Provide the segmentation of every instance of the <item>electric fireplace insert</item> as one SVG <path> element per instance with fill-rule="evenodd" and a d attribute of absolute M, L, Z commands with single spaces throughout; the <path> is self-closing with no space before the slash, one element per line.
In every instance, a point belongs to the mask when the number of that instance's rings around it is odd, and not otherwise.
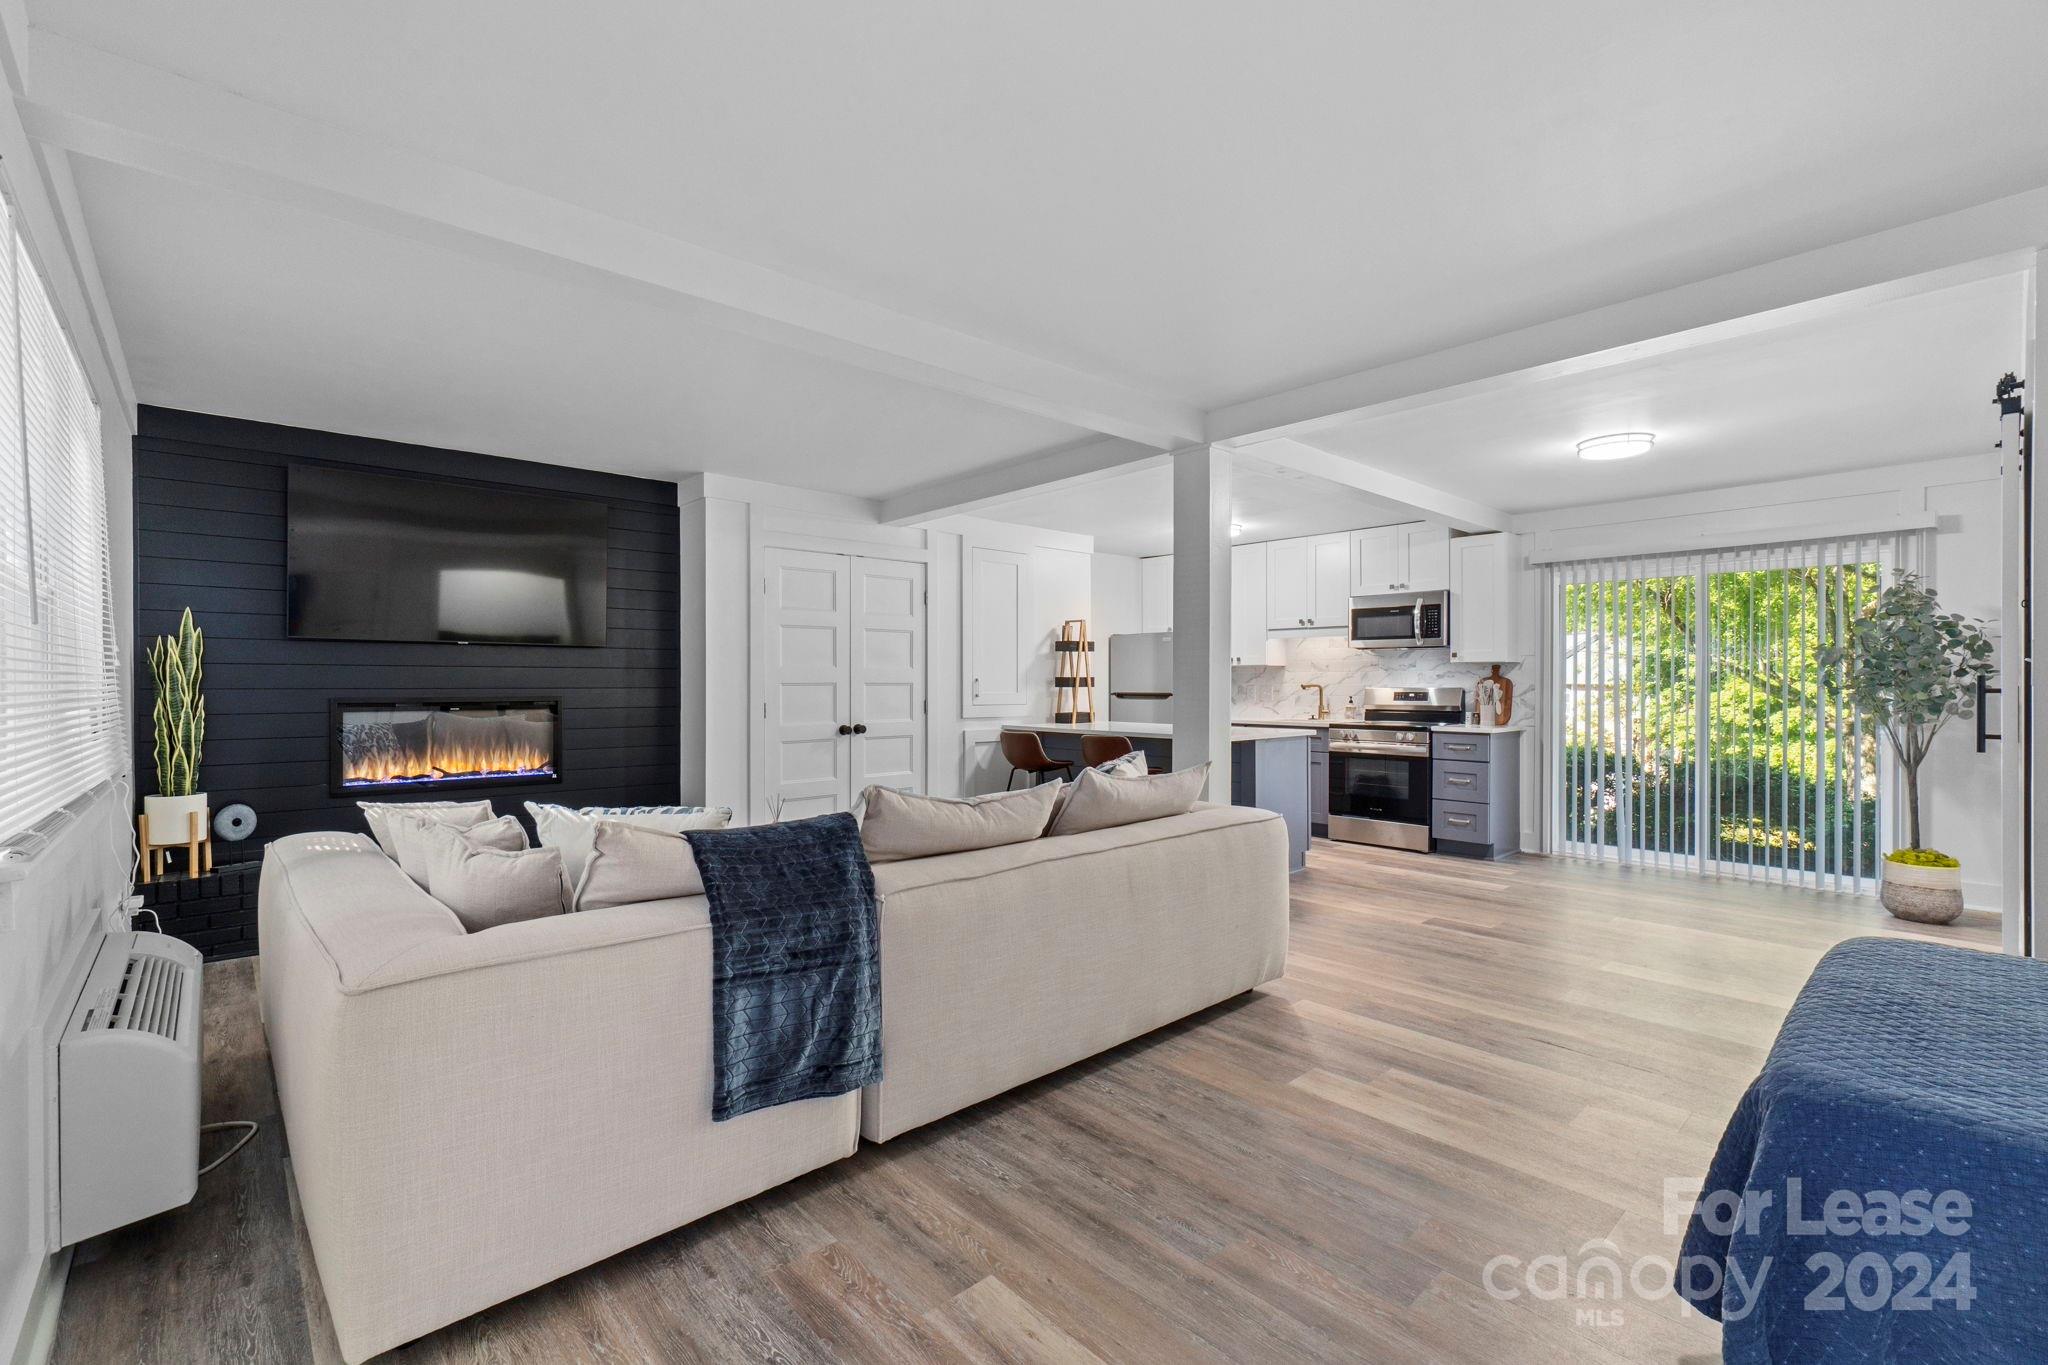
<path fill-rule="evenodd" d="M 429 792 L 489 785 L 552 783 L 561 780 L 559 701 L 550 700 L 334 701 L 330 703 L 330 791 L 336 796 L 389 791 Z"/>

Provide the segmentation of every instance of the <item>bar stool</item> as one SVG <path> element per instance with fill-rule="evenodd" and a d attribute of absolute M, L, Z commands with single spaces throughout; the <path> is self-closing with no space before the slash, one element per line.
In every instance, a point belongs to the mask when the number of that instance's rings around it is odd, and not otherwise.
<path fill-rule="evenodd" d="M 1006 791 L 1010 789 L 1019 773 L 1029 774 L 1035 786 L 1048 772 L 1061 771 L 1071 780 L 1073 765 L 1069 762 L 1052 760 L 1046 752 L 1038 735 L 1033 732 L 1006 730 L 1000 736 L 1001 753 L 1011 766 L 1011 773 L 1006 785 Z"/>
<path fill-rule="evenodd" d="M 1102 735 L 1091 734 L 1082 736 L 1080 749 L 1082 762 L 1085 767 L 1097 767 L 1134 751 L 1134 745 L 1127 737 L 1116 735 Z"/>
<path fill-rule="evenodd" d="M 1128 737 L 1111 735 L 1084 735 L 1080 748 L 1084 767 L 1097 767 L 1134 751 L 1136 747 Z M 1164 770 L 1151 765 L 1148 754 L 1146 772 L 1151 775 L 1161 774 Z"/>

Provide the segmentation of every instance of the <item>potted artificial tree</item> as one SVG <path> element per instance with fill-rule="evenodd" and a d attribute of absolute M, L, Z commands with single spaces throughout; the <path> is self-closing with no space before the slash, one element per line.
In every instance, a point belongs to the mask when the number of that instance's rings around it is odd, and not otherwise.
<path fill-rule="evenodd" d="M 204 832 L 208 818 L 208 797 L 196 787 L 205 730 L 205 704 L 201 689 L 203 665 L 203 637 L 187 607 L 175 636 L 158 636 L 147 654 L 157 694 L 153 712 L 153 747 L 158 793 L 143 797 L 148 844 L 151 848 L 195 844 L 194 828 Z"/>
<path fill-rule="evenodd" d="M 1961 865 L 1956 858 L 1923 846 L 1918 779 L 1935 737 L 1948 721 L 1973 715 L 1978 679 L 1994 672 L 1995 648 L 1980 624 L 1942 610 L 1935 596 L 1913 574 L 1903 574 L 1851 626 L 1847 641 L 1822 652 L 1829 688 L 1846 695 L 1859 712 L 1880 726 L 1899 762 L 1905 788 L 1908 828 L 1908 845 L 1884 855 L 1880 900 L 1894 916 L 1915 922 L 1945 924 L 1957 919 L 1963 908 Z"/>

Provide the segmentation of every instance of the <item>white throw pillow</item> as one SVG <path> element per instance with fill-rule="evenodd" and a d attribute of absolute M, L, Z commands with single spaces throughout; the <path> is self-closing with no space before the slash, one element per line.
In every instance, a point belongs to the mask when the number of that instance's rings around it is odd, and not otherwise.
<path fill-rule="evenodd" d="M 1186 813 L 1200 797 L 1211 765 L 1204 765 L 1158 776 L 1113 777 L 1093 769 L 1082 771 L 1073 791 L 1057 813 L 1047 834 L 1056 836 L 1114 827 Z"/>
<path fill-rule="evenodd" d="M 428 893 L 450 909 L 470 933 L 501 925 L 564 913 L 567 897 L 559 850 L 524 848 L 510 849 L 493 845 L 490 825 L 462 831 L 445 825 L 422 825 L 409 838 L 423 850 Z M 517 829 L 517 821 L 503 817 Z"/>
<path fill-rule="evenodd" d="M 870 862 L 879 863 L 974 850 L 1033 840 L 1044 834 L 1063 784 L 1055 782 L 1018 790 L 959 799 L 925 796 L 874 785 L 865 790 L 861 838 Z"/>
<path fill-rule="evenodd" d="M 660 806 L 616 807 L 593 806 L 578 808 L 528 801 L 525 805 L 533 818 L 540 845 L 561 850 L 565 872 L 572 886 L 579 885 L 586 861 L 590 855 L 595 828 L 599 821 L 619 822 L 672 833 L 685 830 L 726 828 L 734 815 L 730 807 Z"/>
<path fill-rule="evenodd" d="M 428 854 L 436 833 L 473 835 L 480 847 L 509 851 L 525 850 L 528 846 L 524 831 L 515 818 L 508 815 L 465 826 L 406 813 L 391 812 L 390 826 L 396 848 L 396 860 L 403 871 L 422 887 L 428 886 Z"/>
<path fill-rule="evenodd" d="M 494 818 L 494 811 L 490 800 L 463 801 L 381 802 L 361 801 L 357 803 L 365 818 L 372 836 L 387 855 L 395 860 L 398 855 L 390 817 L 392 813 L 401 813 L 439 820 L 466 828 Z"/>
<path fill-rule="evenodd" d="M 590 851 L 574 889 L 573 906 L 578 912 L 706 893 L 686 835 L 608 819 L 595 822 Z"/>
<path fill-rule="evenodd" d="M 1094 766 L 1095 771 L 1117 778 L 1144 777 L 1150 775 L 1148 760 L 1143 750 L 1135 749 L 1128 753 Z M 1051 827 L 1058 822 L 1060 814 L 1076 787 L 1070 783 L 1063 786 L 1055 800 L 1051 818 L 1048 822 L 1047 833 L 1053 832 Z"/>

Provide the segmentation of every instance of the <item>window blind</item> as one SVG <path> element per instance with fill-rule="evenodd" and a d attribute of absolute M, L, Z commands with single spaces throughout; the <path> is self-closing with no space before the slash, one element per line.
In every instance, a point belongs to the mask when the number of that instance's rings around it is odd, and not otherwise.
<path fill-rule="evenodd" d="M 0 271 L 0 840 L 10 839 L 85 791 L 126 770 L 113 615 L 99 409 L 11 207 L 0 199 L 7 259 Z"/>
<path fill-rule="evenodd" d="M 1551 845 L 1557 852 L 1846 891 L 1871 890 L 1891 813 L 1891 765 L 1875 730 L 1841 697 L 1841 667 L 1824 660 L 1897 569 L 1917 569 L 1923 546 L 1915 534 L 1842 537 L 1668 556 L 1624 556 L 1552 563 L 1551 730 L 1547 756 Z"/>

